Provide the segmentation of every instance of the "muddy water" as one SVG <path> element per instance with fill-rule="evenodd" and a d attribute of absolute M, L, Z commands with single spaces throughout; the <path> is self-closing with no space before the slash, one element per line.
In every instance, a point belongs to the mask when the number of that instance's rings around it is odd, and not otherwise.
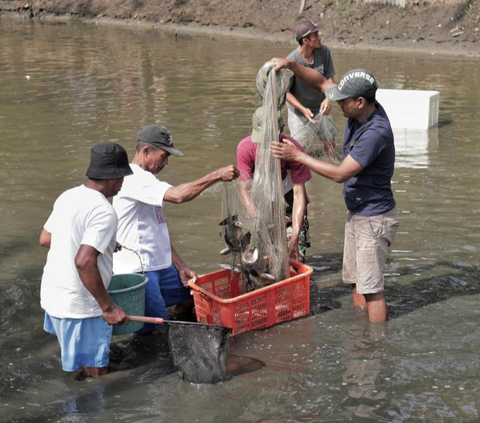
<path fill-rule="evenodd" d="M 39 306 L 39 285 L 46 252 L 37 245 L 37 237 L 56 197 L 64 190 L 83 182 L 91 145 L 101 141 L 118 141 L 132 154 L 137 131 L 154 121 L 170 127 L 179 148 L 187 154 L 183 159 L 173 158 L 160 177 L 176 185 L 234 161 L 236 143 L 250 131 L 250 117 L 258 102 L 254 81 L 258 68 L 273 55 L 286 56 L 290 46 L 217 37 L 176 37 L 152 31 L 76 24 L 36 24 L 0 21 L 0 179 L 0 348 L 3 366 L 0 375 L 0 420 L 81 422 L 121 420 L 127 422 L 337 422 L 478 421 L 480 410 L 480 331 L 479 210 L 478 202 L 480 143 L 478 124 L 480 116 L 480 79 L 477 62 L 466 59 L 386 53 L 333 51 L 338 74 L 359 66 L 373 71 L 384 88 L 439 90 L 441 97 L 439 126 L 433 131 L 397 136 L 397 166 L 393 184 L 401 215 L 401 228 L 390 255 L 386 280 L 386 293 L 392 317 L 388 324 L 369 325 L 364 314 L 351 308 L 349 290 L 340 284 L 344 206 L 340 186 L 316 176 L 308 186 L 313 243 L 308 259 L 316 271 L 312 281 L 312 316 L 263 331 L 243 334 L 233 339 L 229 363 L 230 381 L 214 386 L 196 386 L 180 381 L 173 371 L 165 340 L 119 338 L 114 346 L 113 373 L 101 379 L 80 382 L 61 371 L 57 341 L 42 331 L 42 311 Z M 200 273 L 217 270 L 222 242 L 216 229 L 221 216 L 220 188 L 210 190 L 192 203 L 166 208 L 173 244 L 191 266 Z M 340 129 L 345 123 L 336 105 L 333 114 Z"/>

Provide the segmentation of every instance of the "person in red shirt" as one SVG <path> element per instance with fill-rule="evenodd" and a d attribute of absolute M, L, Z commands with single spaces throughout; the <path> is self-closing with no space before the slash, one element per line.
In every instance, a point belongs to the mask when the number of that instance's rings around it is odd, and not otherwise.
<path fill-rule="evenodd" d="M 306 250 L 311 245 L 308 232 L 309 226 L 307 215 L 307 205 L 309 201 L 306 190 L 305 183 L 312 178 L 310 170 L 305 166 L 297 162 L 289 162 L 281 160 L 282 181 L 284 182 L 284 196 L 287 207 L 286 213 L 290 220 L 287 224 L 287 233 L 289 237 L 289 256 L 295 260 L 304 261 Z M 254 217 L 255 211 L 255 206 L 250 195 L 251 184 L 255 170 L 255 164 L 257 148 L 262 136 L 262 129 L 261 125 L 264 119 L 264 110 L 261 106 L 254 113 L 252 119 L 252 134 L 240 141 L 237 147 L 237 166 L 240 171 L 239 183 L 241 199 L 249 215 Z M 290 141 L 303 151 L 301 145 L 294 139 L 281 133 L 284 127 L 281 113 L 278 111 L 278 125 L 280 132 L 280 141 L 285 139 Z"/>

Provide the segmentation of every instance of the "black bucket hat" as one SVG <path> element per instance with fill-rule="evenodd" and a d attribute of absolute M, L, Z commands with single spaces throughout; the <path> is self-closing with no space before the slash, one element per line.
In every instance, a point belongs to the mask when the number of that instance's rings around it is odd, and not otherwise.
<path fill-rule="evenodd" d="M 185 155 L 173 146 L 173 138 L 171 133 L 166 127 L 159 125 L 151 125 L 144 128 L 138 135 L 138 141 L 144 142 L 161 148 L 169 153 L 174 156 L 180 157 Z"/>
<path fill-rule="evenodd" d="M 97 179 L 101 180 L 121 178 L 133 174 L 129 164 L 127 152 L 125 150 L 121 145 L 114 143 L 102 143 L 91 148 L 91 158 L 89 168 L 87 169 L 86 176 L 91 179 Z"/>

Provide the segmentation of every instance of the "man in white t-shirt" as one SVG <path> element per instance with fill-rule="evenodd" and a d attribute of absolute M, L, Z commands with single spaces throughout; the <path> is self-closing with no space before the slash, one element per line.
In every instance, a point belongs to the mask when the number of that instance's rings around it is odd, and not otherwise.
<path fill-rule="evenodd" d="M 56 200 L 53 210 L 40 235 L 40 245 L 49 248 L 48 256 L 41 282 L 41 306 L 45 311 L 44 330 L 57 336 L 61 348 L 62 368 L 66 371 L 74 371 L 82 367 L 87 376 L 97 377 L 108 373 L 109 355 L 109 347 L 112 335 L 112 324 L 128 324 L 129 320 L 122 309 L 115 305 L 107 291 L 112 275 L 113 255 L 116 245 L 117 217 L 113 208 L 107 199 L 117 194 L 121 187 L 125 176 L 132 174 L 128 161 L 127 153 L 122 146 L 113 143 L 95 145 L 91 150 L 91 160 L 86 175 L 88 179 L 86 184 L 66 191 Z"/>
<path fill-rule="evenodd" d="M 160 181 L 155 177 L 168 163 L 169 155 L 180 157 L 184 155 L 174 147 L 172 135 L 165 126 L 152 125 L 143 129 L 138 135 L 138 140 L 134 157 L 130 165 L 134 174 L 127 177 L 121 190 L 113 200 L 113 205 L 119 218 L 117 241 L 126 248 L 114 256 L 114 274 L 138 272 L 145 271 L 149 281 L 146 286 L 145 301 L 145 316 L 168 318 L 167 308 L 173 305 L 180 305 L 182 310 L 189 310 L 194 306 L 188 287 L 188 280 L 197 276 L 183 261 L 171 244 L 163 208 L 164 201 L 178 204 L 191 201 L 207 188 L 220 181 L 231 181 L 239 176 L 239 170 L 232 165 L 218 169 L 197 180 L 176 186 Z M 164 330 L 162 325 L 145 324 L 138 334 L 160 333 Z M 141 264 L 136 254 L 125 249 L 128 248 L 140 254 Z"/>

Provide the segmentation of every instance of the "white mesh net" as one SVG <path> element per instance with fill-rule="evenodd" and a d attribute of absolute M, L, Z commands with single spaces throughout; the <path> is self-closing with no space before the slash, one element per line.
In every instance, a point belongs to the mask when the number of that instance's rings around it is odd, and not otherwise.
<path fill-rule="evenodd" d="M 288 89 L 291 71 L 282 70 L 278 75 L 273 69 L 276 64 L 267 61 L 258 72 L 256 82 L 259 93 L 262 98 L 263 112 L 260 117 L 261 138 L 258 143 L 253 180 L 225 185 L 222 203 L 222 213 L 225 218 L 220 224 L 227 246 L 223 253 L 230 254 L 226 265 L 243 274 L 243 279 L 245 292 L 285 279 L 289 273 L 288 248 L 286 238 L 284 196 L 280 160 L 274 158 L 269 149 L 271 140 L 278 140 L 281 128 L 278 127 L 278 109 L 283 105 L 285 96 Z"/>
<path fill-rule="evenodd" d="M 320 158 L 328 162 L 339 164 L 341 161 L 341 154 L 334 140 L 338 133 L 338 131 L 331 117 L 318 113 L 311 119 L 316 123 L 309 122 L 304 118 L 301 119 L 304 123 L 299 131 L 294 134 L 294 138 L 302 145 L 306 153 L 314 157 Z M 329 148 L 326 150 L 324 141 L 331 141 L 327 144 Z"/>

